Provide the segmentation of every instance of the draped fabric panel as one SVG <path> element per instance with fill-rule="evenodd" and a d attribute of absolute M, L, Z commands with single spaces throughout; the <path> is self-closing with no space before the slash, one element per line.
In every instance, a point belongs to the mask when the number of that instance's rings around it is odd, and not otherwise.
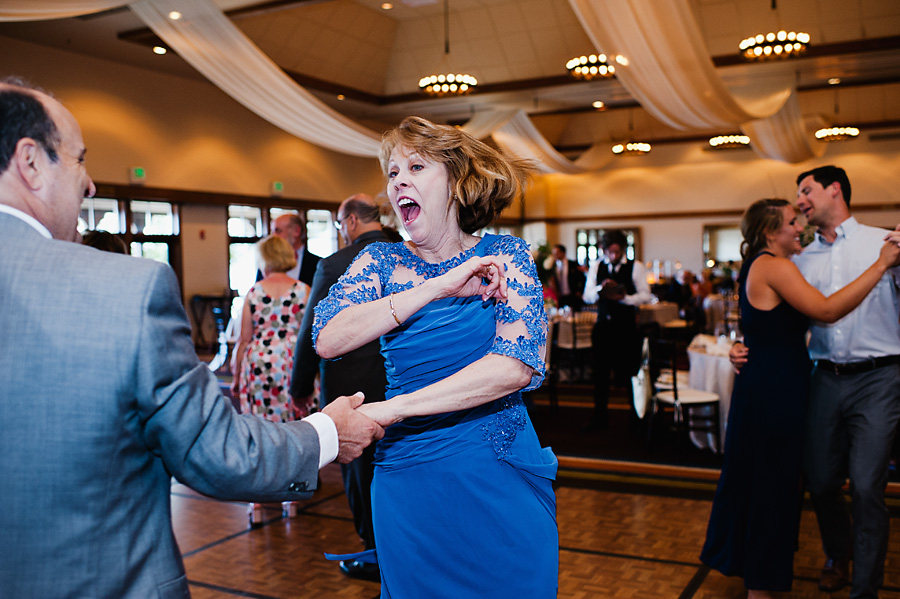
<path fill-rule="evenodd" d="M 358 156 L 376 157 L 380 146 L 381 136 L 361 126 L 328 107 L 291 79 L 263 53 L 209 0 L 193 0 L 189 3 L 176 0 L 141 0 L 130 5 L 131 9 L 158 35 L 185 60 L 216 85 L 250 110 L 289 133 L 315 144 L 335 151 Z M 171 10 L 179 10 L 184 18 L 174 21 L 166 17 Z"/>
<path fill-rule="evenodd" d="M 771 116 L 784 104 L 791 90 L 783 89 L 764 99 L 756 98 L 748 107 L 731 94 L 717 74 L 687 0 L 570 0 L 570 4 L 596 48 L 610 56 L 624 56 L 626 62 L 616 64 L 616 76 L 625 88 L 656 118 L 671 127 L 681 130 L 735 127 L 746 121 Z"/>
<path fill-rule="evenodd" d="M 116 8 L 129 4 L 124 0 L 42 0 L 38 3 L 34 0 L 2 0 L 0 7 L 0 21 L 23 21 L 46 20 L 73 17 Z"/>
<path fill-rule="evenodd" d="M 823 126 L 821 116 L 804 119 L 800 111 L 795 91 L 794 91 L 780 111 L 770 118 L 751 121 L 742 125 L 742 131 L 750 137 L 752 147 L 760 157 L 792 163 L 798 163 L 824 154 L 825 144 L 815 139 L 814 131 Z"/>
<path fill-rule="evenodd" d="M 492 136 L 499 147 L 505 152 L 509 154 L 537 161 L 539 172 L 547 173 L 577 174 L 599 169 L 607 163 L 612 156 L 609 150 L 608 144 L 604 144 L 607 153 L 591 152 L 586 153 L 576 162 L 570 161 L 557 151 L 540 133 L 523 110 L 519 110 L 504 123 L 493 131 Z"/>

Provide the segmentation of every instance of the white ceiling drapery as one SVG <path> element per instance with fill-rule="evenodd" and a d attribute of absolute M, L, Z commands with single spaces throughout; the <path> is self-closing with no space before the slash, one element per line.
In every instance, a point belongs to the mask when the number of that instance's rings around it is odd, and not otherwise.
<path fill-rule="evenodd" d="M 762 157 L 795 162 L 823 153 L 824 145 L 810 138 L 791 87 L 778 84 L 766 94 L 755 88 L 753 96 L 728 90 L 717 75 L 686 0 L 569 0 L 594 45 L 608 54 L 628 57 L 627 65 L 617 65 L 617 77 L 642 106 L 663 123 L 682 130 L 742 126 L 751 137 L 754 148 Z M 377 156 L 381 136 L 328 107 L 291 79 L 246 37 L 210 0 L 139 0 L 128 5 L 152 30 L 204 76 L 250 110 L 280 128 L 311 143 L 343 153 L 367 157 Z M 502 150 L 539 162 L 541 172 L 575 174 L 603 168 L 612 158 L 606 143 L 597 143 L 576 161 L 567 160 L 542 136 L 523 110 L 500 110 L 476 114 L 464 128 L 479 139 L 491 135 Z M 105 10 L 127 4 L 120 0 L 45 0 L 39 9 L 29 0 L 4 0 L 0 13 L 0 21 L 56 19 Z M 174 21 L 167 17 L 172 9 L 181 12 L 184 18 Z"/>
<path fill-rule="evenodd" d="M 43 0 L 39 3 L 32 0 L 4 0 L 0 8 L 0 21 L 24 21 L 47 20 L 74 17 L 120 7 L 129 3 L 124 0 Z"/>
<path fill-rule="evenodd" d="M 250 110 L 289 133 L 318 145 L 335 151 L 358 156 L 375 157 L 380 147 L 381 136 L 361 126 L 327 106 L 291 79 L 254 44 L 209 0 L 193 0 L 189 3 L 176 0 L 141 0 L 130 5 L 131 9 L 158 35 L 185 60 L 216 85 Z M 174 10 L 181 11 L 183 18 L 171 20 L 167 15 Z"/>
<path fill-rule="evenodd" d="M 805 122 L 796 104 L 796 92 L 790 84 L 778 81 L 770 82 L 771 89 L 729 90 L 716 72 L 700 31 L 687 0 L 568 0 L 596 48 L 610 56 L 625 57 L 616 66 L 616 76 L 633 97 L 658 120 L 674 128 L 683 130 L 746 126 L 754 149 L 763 158 L 797 162 L 822 154 L 823 149 L 805 143 Z"/>

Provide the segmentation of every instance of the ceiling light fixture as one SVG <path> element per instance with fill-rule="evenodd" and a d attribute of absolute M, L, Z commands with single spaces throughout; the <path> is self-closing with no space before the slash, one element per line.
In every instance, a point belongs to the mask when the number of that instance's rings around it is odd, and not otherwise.
<path fill-rule="evenodd" d="M 649 153 L 651 150 L 651 146 L 649 143 L 636 141 L 629 141 L 624 143 L 618 143 L 611 148 L 612 152 L 617 155 L 643 155 Z M 629 110 L 629 119 L 628 123 L 629 131 L 629 137 L 633 137 L 633 110 Z"/>
<path fill-rule="evenodd" d="M 592 107 L 598 111 L 605 111 L 607 108 L 604 102 L 599 100 L 592 102 Z"/>
<path fill-rule="evenodd" d="M 175 11 L 171 11 L 168 15 L 169 18 L 176 21 L 181 19 L 182 17 L 183 16 L 181 12 Z"/>
<path fill-rule="evenodd" d="M 613 76 L 615 72 L 615 67 L 608 63 L 606 54 L 591 54 L 573 58 L 567 62 L 566 67 L 570 75 L 578 79 L 591 80 L 595 78 L 608 78 Z"/>
<path fill-rule="evenodd" d="M 842 141 L 857 137 L 860 129 L 850 126 L 845 127 L 828 127 L 817 130 L 815 136 L 818 140 L 827 142 Z M 835 88 L 834 109 L 835 118 L 837 118 L 840 110 L 839 103 L 839 88 Z"/>
<path fill-rule="evenodd" d="M 835 141 L 841 141 L 853 138 L 859 135 L 859 129 L 854 127 L 832 127 L 820 129 L 815 133 L 816 138 L 822 141 L 830 142 Z"/>
<path fill-rule="evenodd" d="M 430 75 L 419 79 L 419 88 L 426 93 L 433 96 L 440 97 L 451 95 L 462 95 L 470 93 L 477 84 L 476 78 L 467 74 L 451 74 Z M 442 64 L 447 62 L 450 50 L 449 41 L 449 0 L 444 0 L 444 53 Z"/>
<path fill-rule="evenodd" d="M 157 46 L 153 46 L 152 50 L 155 54 L 160 55 L 164 55 L 168 52 L 166 48 L 162 46 L 156 45 Z"/>
<path fill-rule="evenodd" d="M 619 155 L 641 155 L 649 153 L 651 150 L 651 144 L 644 142 L 628 142 L 614 145 L 612 148 L 612 153 Z"/>
<path fill-rule="evenodd" d="M 716 136 L 709 139 L 709 145 L 715 149 L 725 149 L 744 148 L 749 146 L 750 142 L 750 137 L 743 135 L 722 135 L 720 136 Z"/>
<path fill-rule="evenodd" d="M 788 58 L 798 56 L 806 50 L 810 40 L 809 34 L 804 32 L 787 31 L 783 29 L 777 32 L 770 32 L 766 34 L 759 34 L 743 39 L 739 45 L 740 52 L 747 61 L 763 61 Z M 777 11 L 777 0 L 772 0 L 771 9 Z"/>

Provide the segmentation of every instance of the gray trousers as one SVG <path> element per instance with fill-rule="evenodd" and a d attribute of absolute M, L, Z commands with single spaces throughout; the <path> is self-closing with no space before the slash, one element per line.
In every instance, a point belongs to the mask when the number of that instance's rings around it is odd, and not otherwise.
<path fill-rule="evenodd" d="M 853 558 L 851 599 L 874 598 L 882 585 L 889 530 L 889 515 L 884 499 L 891 450 L 896 427 L 900 414 L 900 366 L 893 365 L 854 375 L 837 375 L 814 368 L 811 381 L 804 465 L 807 487 L 813 501 L 825 553 L 831 559 Z M 841 487 L 849 475 L 852 500 L 852 517 Z"/>

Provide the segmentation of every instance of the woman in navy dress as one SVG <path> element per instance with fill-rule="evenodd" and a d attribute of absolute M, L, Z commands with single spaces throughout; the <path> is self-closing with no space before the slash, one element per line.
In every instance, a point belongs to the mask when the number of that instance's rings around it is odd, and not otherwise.
<path fill-rule="evenodd" d="M 801 463 L 810 370 L 805 338 L 809 318 L 834 323 L 860 303 L 898 257 L 897 243 L 886 243 L 878 260 L 856 280 L 827 298 L 807 283 L 789 257 L 801 251 L 800 235 L 803 230 L 794 207 L 785 200 L 771 199 L 756 201 L 745 213 L 741 223 L 743 264 L 739 280 L 741 320 L 744 342 L 751 356 L 741 368 L 735 382 L 728 419 L 724 461 L 700 560 L 726 575 L 742 576 L 750 599 L 773 597 L 772 592 L 790 591 L 793 577 L 793 555 L 797 543 L 802 499 Z"/>
<path fill-rule="evenodd" d="M 543 379 L 547 322 L 533 258 L 523 240 L 510 236 L 472 234 L 486 226 L 521 193 L 531 165 L 509 159 L 460 130 L 411 117 L 385 135 L 380 158 L 387 180 L 387 196 L 412 240 L 401 243 L 372 243 L 364 249 L 317 308 L 313 334 L 319 354 L 331 359 L 380 337 L 388 377 L 387 400 L 359 408 L 386 428 L 377 448 L 371 495 L 382 598 L 555 598 L 557 590 L 558 542 L 553 484 L 558 463 L 551 450 L 541 448 L 522 401 L 521 391 L 536 388 Z M 373 559 L 372 552 L 340 558 Z"/>

